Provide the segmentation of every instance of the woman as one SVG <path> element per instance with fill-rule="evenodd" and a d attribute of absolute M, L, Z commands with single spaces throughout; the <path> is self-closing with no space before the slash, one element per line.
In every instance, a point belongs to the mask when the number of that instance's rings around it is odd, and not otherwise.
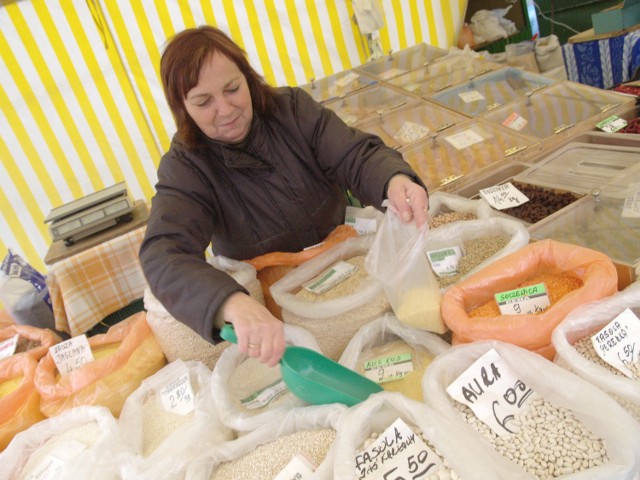
<path fill-rule="evenodd" d="M 210 243 L 215 254 L 243 261 L 272 251 L 298 251 L 322 241 L 337 225 L 344 223 L 346 200 L 344 191 L 349 188 L 361 202 L 379 208 L 386 197 L 405 221 L 415 220 L 418 226 L 425 222 L 428 200 L 426 189 L 399 153 L 385 146 L 379 138 L 349 127 L 333 112 L 317 104 L 304 90 L 289 87 L 275 88 L 268 86 L 247 61 L 245 52 L 221 31 L 207 25 L 178 33 L 168 44 L 162 56 L 160 68 L 164 91 L 178 128 L 168 152 L 162 158 L 145 237 L 140 250 L 140 259 L 152 293 L 176 319 L 185 323 L 209 342 L 214 342 L 224 321 L 234 325 L 240 350 L 273 367 L 285 352 L 283 324 L 231 277 L 207 264 L 204 252 Z"/>

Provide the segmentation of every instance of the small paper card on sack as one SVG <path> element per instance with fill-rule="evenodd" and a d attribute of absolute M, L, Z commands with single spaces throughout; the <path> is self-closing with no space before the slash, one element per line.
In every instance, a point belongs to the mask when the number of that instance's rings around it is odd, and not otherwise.
<path fill-rule="evenodd" d="M 591 341 L 598 356 L 628 377 L 633 379 L 638 378 L 640 371 L 639 365 L 640 357 L 640 319 L 628 308 L 627 308 L 591 337 Z"/>
<path fill-rule="evenodd" d="M 535 314 L 541 313 L 550 306 L 550 299 L 544 283 L 540 283 L 502 292 L 496 293 L 494 296 L 495 300 L 502 315 Z"/>
<path fill-rule="evenodd" d="M 311 461 L 302 454 L 296 454 L 291 460 L 277 475 L 273 480 L 309 480 L 313 477 L 316 467 Z"/>
<path fill-rule="evenodd" d="M 15 335 L 6 340 L 0 342 L 0 359 L 6 358 L 11 356 L 15 353 L 19 337 L 19 334 L 15 334 Z"/>
<path fill-rule="evenodd" d="M 425 478 L 441 469 L 443 465 L 438 455 L 431 450 L 420 436 L 413 431 L 402 419 L 398 418 L 373 442 L 363 451 L 356 455 L 356 479 L 363 480 L 420 479 Z"/>
<path fill-rule="evenodd" d="M 521 414 L 527 411 L 534 392 L 524 381 L 520 380 L 505 360 L 492 348 L 474 362 L 454 381 L 447 387 L 446 392 L 455 400 L 471 408 L 475 415 L 486 424 L 499 436 L 503 436 L 516 433 L 518 429 L 512 422 Z"/>
<path fill-rule="evenodd" d="M 511 182 L 507 182 L 504 184 L 494 186 L 480 190 L 480 194 L 494 209 L 501 210 L 521 205 L 529 201 L 528 197 L 514 186 Z"/>
<path fill-rule="evenodd" d="M 49 351 L 60 374 L 64 375 L 80 368 L 84 365 L 94 360 L 93 354 L 89 345 L 86 335 L 82 334 L 49 347 Z"/>
<path fill-rule="evenodd" d="M 159 399 L 165 411 L 181 415 L 187 415 L 195 410 L 195 396 L 191 385 L 189 369 L 185 366 L 176 370 L 167 370 L 156 373 L 160 379 L 160 386 L 155 389 L 156 395 Z"/>
<path fill-rule="evenodd" d="M 339 261 L 309 281 L 302 285 L 303 288 L 313 293 L 321 294 L 342 282 L 357 271 L 358 267 L 345 261 Z"/>

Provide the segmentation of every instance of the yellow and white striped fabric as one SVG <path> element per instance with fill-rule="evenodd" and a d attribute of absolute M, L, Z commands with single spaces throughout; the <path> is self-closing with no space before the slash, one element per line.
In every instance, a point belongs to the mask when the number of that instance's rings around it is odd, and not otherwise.
<path fill-rule="evenodd" d="M 354 23 L 352 0 L 146 0 L 142 3 L 119 0 L 0 0 L 0 246 L 0 257 L 10 246 L 37 268 L 44 271 L 43 259 L 51 242 L 44 219 L 51 209 L 123 180 L 135 199 L 147 200 L 152 196 L 158 161 L 168 147 L 175 128 L 160 86 L 158 66 L 162 48 L 168 39 L 183 28 L 212 23 L 225 31 L 246 50 L 252 64 L 273 85 L 299 85 L 361 64 L 367 60 L 366 43 Z M 453 45 L 466 8 L 466 0 L 382 0 L 386 25 L 379 31 L 383 51 L 397 51 L 422 42 L 446 49 Z"/>

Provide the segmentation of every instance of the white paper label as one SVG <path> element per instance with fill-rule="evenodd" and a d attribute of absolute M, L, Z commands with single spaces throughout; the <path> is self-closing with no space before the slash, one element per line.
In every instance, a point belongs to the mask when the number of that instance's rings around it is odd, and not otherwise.
<path fill-rule="evenodd" d="M 472 103 L 472 102 L 484 100 L 485 98 L 481 93 L 475 90 L 474 91 L 462 92 L 458 94 L 461 99 L 466 103 Z"/>
<path fill-rule="evenodd" d="M 15 352 L 19 338 L 19 334 L 15 334 L 15 335 L 6 340 L 0 342 L 0 359 L 5 358 L 12 356 Z"/>
<path fill-rule="evenodd" d="M 458 245 L 436 250 L 428 251 L 427 256 L 433 270 L 440 277 L 450 276 L 457 273 L 458 264 L 463 255 L 462 249 Z"/>
<path fill-rule="evenodd" d="M 374 218 L 368 218 L 359 215 L 366 209 L 353 206 L 347 206 L 345 214 L 345 224 L 353 227 L 357 231 L 359 235 L 363 235 L 377 232 L 377 220 Z"/>
<path fill-rule="evenodd" d="M 339 261 L 309 281 L 302 285 L 303 288 L 313 293 L 321 294 L 332 288 L 340 283 L 356 272 L 358 268 L 357 266 L 344 261 Z"/>
<path fill-rule="evenodd" d="M 195 398 L 190 380 L 189 372 L 186 369 L 184 372 L 167 381 L 165 385 L 159 388 L 157 392 L 165 411 L 181 415 L 187 415 L 195 409 Z"/>
<path fill-rule="evenodd" d="M 521 205 L 529 201 L 529 198 L 516 188 L 511 182 L 507 182 L 507 183 L 483 189 L 482 188 L 479 193 L 494 209 L 501 210 Z"/>
<path fill-rule="evenodd" d="M 474 144 L 483 142 L 484 138 L 473 130 L 472 129 L 468 129 L 457 133 L 444 137 L 446 141 L 450 143 L 454 147 L 459 150 L 462 150 L 469 147 Z"/>
<path fill-rule="evenodd" d="M 422 438 L 409 428 L 402 419 L 398 418 L 366 449 L 356 455 L 356 478 L 360 480 L 385 480 L 420 479 L 425 478 L 441 469 L 443 464 L 438 455 L 429 448 Z"/>
<path fill-rule="evenodd" d="M 411 143 L 419 140 L 425 137 L 429 132 L 429 128 L 420 124 L 412 122 L 405 122 L 393 138 L 398 141 L 402 143 Z"/>
<path fill-rule="evenodd" d="M 398 68 L 392 68 L 381 73 L 380 76 L 383 80 L 386 80 L 400 75 L 404 73 L 406 73 L 406 71 Z"/>
<path fill-rule="evenodd" d="M 501 124 L 513 130 L 520 131 L 524 129 L 528 123 L 526 119 L 515 112 L 514 112 Z"/>
<path fill-rule="evenodd" d="M 30 471 L 25 480 L 53 480 L 59 478 L 60 470 L 64 467 L 66 463 L 86 449 L 86 445 L 80 442 L 73 440 L 62 440 L 57 443 L 47 455 Z"/>
<path fill-rule="evenodd" d="M 359 75 L 354 72 L 350 72 L 335 81 L 336 85 L 343 88 L 359 78 Z"/>
<path fill-rule="evenodd" d="M 297 454 L 292 459 L 278 474 L 273 480 L 306 480 L 311 479 L 316 468 L 314 464 L 302 454 Z"/>
<path fill-rule="evenodd" d="M 241 400 L 242 405 L 249 410 L 255 410 L 263 407 L 283 393 L 287 391 L 287 386 L 283 380 L 279 380 L 255 392 L 251 395 Z"/>
<path fill-rule="evenodd" d="M 363 369 L 366 377 L 377 383 L 381 383 L 401 379 L 409 373 L 413 371 L 412 352 L 408 352 L 380 357 L 375 359 L 369 360 L 363 363 Z"/>
<path fill-rule="evenodd" d="M 592 343 L 598 355 L 606 362 L 630 378 L 635 378 L 630 366 L 637 363 L 640 359 L 640 349 L 636 349 L 636 344 L 640 344 L 640 320 L 628 307 L 603 328 L 594 334 L 591 338 Z"/>
<path fill-rule="evenodd" d="M 495 299 L 500 311 L 504 315 L 535 314 L 541 313 L 550 306 L 550 300 L 544 283 L 532 285 L 511 290 L 494 294 Z"/>
<path fill-rule="evenodd" d="M 65 375 L 80 368 L 84 365 L 94 360 L 86 335 L 83 334 L 51 346 L 49 350 L 56 366 L 61 375 Z"/>
<path fill-rule="evenodd" d="M 640 218 L 640 190 L 630 196 L 626 197 L 624 204 L 623 209 L 621 216 L 623 218 Z"/>
<path fill-rule="evenodd" d="M 610 133 L 614 133 L 623 128 L 627 126 L 628 122 L 622 118 L 615 115 L 609 117 L 596 124 L 596 127 L 605 132 Z"/>
<path fill-rule="evenodd" d="M 511 422 L 521 414 L 527 411 L 534 392 L 512 370 L 493 347 L 480 357 L 453 382 L 447 387 L 447 391 L 452 398 L 470 407 L 477 417 L 491 428 L 498 436 L 502 436 L 518 432 Z"/>

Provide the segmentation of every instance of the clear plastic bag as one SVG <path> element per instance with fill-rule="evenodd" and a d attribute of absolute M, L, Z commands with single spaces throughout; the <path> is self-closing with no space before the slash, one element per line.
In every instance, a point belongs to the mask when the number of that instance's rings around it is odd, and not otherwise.
<path fill-rule="evenodd" d="M 389 208 L 386 213 L 365 261 L 365 267 L 371 276 L 379 280 L 382 284 L 396 317 L 402 322 L 413 327 L 438 333 L 444 333 L 447 329 L 440 315 L 440 305 L 441 295 L 438 284 L 425 255 L 424 250 L 428 229 L 426 224 L 418 230 L 414 224 L 406 224 Z"/>

